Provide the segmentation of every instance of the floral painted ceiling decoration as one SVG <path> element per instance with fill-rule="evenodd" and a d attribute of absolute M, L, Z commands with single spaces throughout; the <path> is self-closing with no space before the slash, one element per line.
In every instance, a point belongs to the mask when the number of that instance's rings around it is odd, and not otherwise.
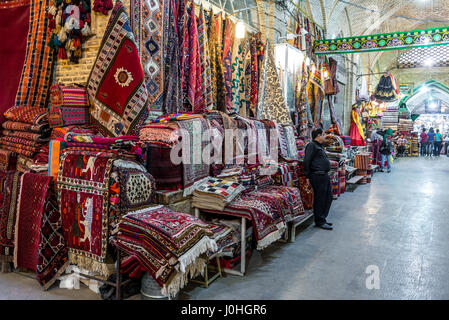
<path fill-rule="evenodd" d="M 383 51 L 415 48 L 420 47 L 429 47 L 449 44 L 449 27 L 436 28 L 381 34 L 353 37 L 333 39 L 328 39 L 315 41 L 314 49 L 317 55 L 330 54 L 342 54 L 364 52 Z"/>

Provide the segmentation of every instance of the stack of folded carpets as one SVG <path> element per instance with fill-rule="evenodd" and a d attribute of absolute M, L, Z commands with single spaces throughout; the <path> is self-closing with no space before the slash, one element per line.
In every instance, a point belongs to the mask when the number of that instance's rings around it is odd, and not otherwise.
<path fill-rule="evenodd" d="M 184 196 L 191 195 L 195 189 L 203 180 L 209 176 L 210 166 L 202 157 L 204 149 L 208 147 L 208 143 L 207 139 L 203 139 L 203 135 L 209 131 L 210 127 L 209 122 L 200 115 L 179 114 L 165 116 L 152 121 L 152 123 L 141 128 L 140 133 L 140 139 L 145 145 L 147 149 L 146 158 L 147 168 L 156 180 L 159 189 L 172 190 L 184 189 Z M 182 161 L 176 164 L 171 160 L 171 151 L 181 143 L 185 139 L 181 149 L 183 151 L 177 153 Z"/>
<path fill-rule="evenodd" d="M 241 240 L 236 236 L 235 231 L 233 227 L 220 220 L 221 221 L 208 221 L 206 222 L 213 234 L 214 235 L 210 237 L 217 243 L 217 251 L 212 250 L 208 250 L 207 255 L 210 258 L 213 254 L 221 253 L 228 248 Z"/>
<path fill-rule="evenodd" d="M 174 211 L 162 205 L 155 206 L 130 212 L 123 217 L 123 221 L 118 226 L 119 231 L 116 242 L 119 247 L 129 255 L 123 259 L 121 267 L 123 272 L 131 276 L 140 274 L 144 271 L 149 273 L 161 287 L 162 295 L 175 296 L 187 283 L 189 278 L 193 278 L 203 272 L 207 262 L 199 256 L 209 250 L 217 251 L 217 244 L 212 238 L 213 233 L 207 224 L 191 215 Z"/>
<path fill-rule="evenodd" d="M 89 112 L 89 103 L 86 89 L 78 86 L 66 86 L 59 84 L 53 84 L 50 89 L 50 101 L 51 103 L 49 115 L 49 124 L 52 128 L 73 125 L 82 125 L 90 123 Z"/>
<path fill-rule="evenodd" d="M 136 161 L 136 157 L 128 150 L 113 150 L 111 146 L 118 146 L 123 142 L 135 140 L 124 137 L 110 138 L 97 137 L 68 133 L 65 137 L 77 141 L 93 141 L 101 144 L 101 146 L 93 147 L 76 146 L 62 150 L 59 169 L 57 173 L 58 201 L 62 217 L 63 229 L 68 249 L 69 262 L 89 271 L 107 277 L 114 271 L 113 258 L 109 256 L 108 243 L 118 231 L 117 227 L 123 216 L 129 212 L 145 208 L 153 204 L 155 186 L 154 180 L 142 164 Z"/>
<path fill-rule="evenodd" d="M 234 200 L 241 192 L 245 190 L 245 187 L 235 182 L 212 177 L 208 177 L 205 181 L 196 188 L 193 193 L 192 206 L 203 209 L 219 210 L 223 210 L 227 204 Z"/>
<path fill-rule="evenodd" d="M 242 193 L 233 201 L 228 204 L 223 211 L 215 210 L 207 210 L 213 212 L 220 213 L 224 212 L 228 215 L 243 217 L 252 221 L 255 237 L 257 244 L 257 249 L 261 250 L 281 238 L 286 229 L 286 223 L 305 213 L 301 199 L 300 191 L 296 188 L 292 188 L 284 186 L 277 186 L 272 185 L 268 186 L 262 187 L 250 192 Z"/>
<path fill-rule="evenodd" d="M 1 148 L 18 153 L 19 170 L 25 171 L 29 170 L 36 171 L 43 171 L 47 170 L 48 156 L 48 143 L 51 130 L 48 123 L 48 114 L 46 109 L 23 106 L 16 106 L 7 110 L 4 115 L 8 120 L 2 124 L 3 130 L 0 139 L 0 144 Z"/>

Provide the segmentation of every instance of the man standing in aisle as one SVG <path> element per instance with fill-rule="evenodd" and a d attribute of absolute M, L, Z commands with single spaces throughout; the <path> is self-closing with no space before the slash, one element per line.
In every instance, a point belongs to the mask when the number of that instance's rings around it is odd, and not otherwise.
<path fill-rule="evenodd" d="M 437 156 L 439 157 L 441 152 L 442 146 L 442 136 L 439 130 L 440 129 L 436 129 L 435 138 L 435 156 Z"/>
<path fill-rule="evenodd" d="M 314 210 L 315 225 L 320 228 L 327 230 L 332 230 L 332 224 L 326 221 L 331 205 L 333 199 L 331 183 L 328 173 L 330 170 L 330 162 L 322 146 L 325 140 L 325 136 L 321 128 L 317 128 L 312 131 L 312 142 L 308 143 L 305 149 L 304 168 L 304 172 L 306 176 L 310 181 L 314 191 L 314 202 L 313 206 Z"/>

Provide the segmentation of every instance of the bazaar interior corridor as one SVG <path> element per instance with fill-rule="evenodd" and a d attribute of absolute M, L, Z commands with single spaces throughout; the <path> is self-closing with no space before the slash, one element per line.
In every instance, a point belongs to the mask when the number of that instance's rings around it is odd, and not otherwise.
<path fill-rule="evenodd" d="M 253 252 L 244 281 L 238 276 L 227 275 L 219 281 L 213 282 L 207 290 L 190 283 L 180 295 L 180 299 L 381 299 L 449 299 L 449 283 L 446 277 L 449 271 L 449 246 L 447 239 L 449 205 L 448 188 L 449 158 L 442 156 L 437 158 L 405 158 L 396 160 L 391 173 L 374 173 L 372 183 L 359 186 L 356 192 L 347 192 L 339 199 L 333 202 L 329 220 L 334 223 L 334 230 L 330 232 L 312 227 L 313 223 L 297 233 L 296 243 L 276 243 L 265 250 Z M 44 293 L 31 273 L 27 276 L 15 273 L 0 274 L 0 299 L 101 299 L 84 285 L 78 290 L 61 289 L 56 286 Z M 366 285 L 366 268 L 371 265 L 378 266 L 380 271 L 380 289 L 367 290 Z M 130 299 L 141 299 L 139 294 Z"/>

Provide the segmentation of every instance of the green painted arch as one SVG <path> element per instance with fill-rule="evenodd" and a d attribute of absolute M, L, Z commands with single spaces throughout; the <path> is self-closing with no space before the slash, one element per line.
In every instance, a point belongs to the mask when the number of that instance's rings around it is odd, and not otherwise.
<path fill-rule="evenodd" d="M 419 94 L 423 87 L 430 88 L 428 89 L 435 88 L 441 90 L 449 96 L 449 86 L 446 85 L 438 81 L 434 80 L 429 80 L 422 83 L 413 89 L 413 93 L 411 95 L 403 97 L 399 103 L 399 108 L 406 108 L 410 111 L 407 106 L 407 101 L 408 101 L 414 96 L 418 94 Z"/>

